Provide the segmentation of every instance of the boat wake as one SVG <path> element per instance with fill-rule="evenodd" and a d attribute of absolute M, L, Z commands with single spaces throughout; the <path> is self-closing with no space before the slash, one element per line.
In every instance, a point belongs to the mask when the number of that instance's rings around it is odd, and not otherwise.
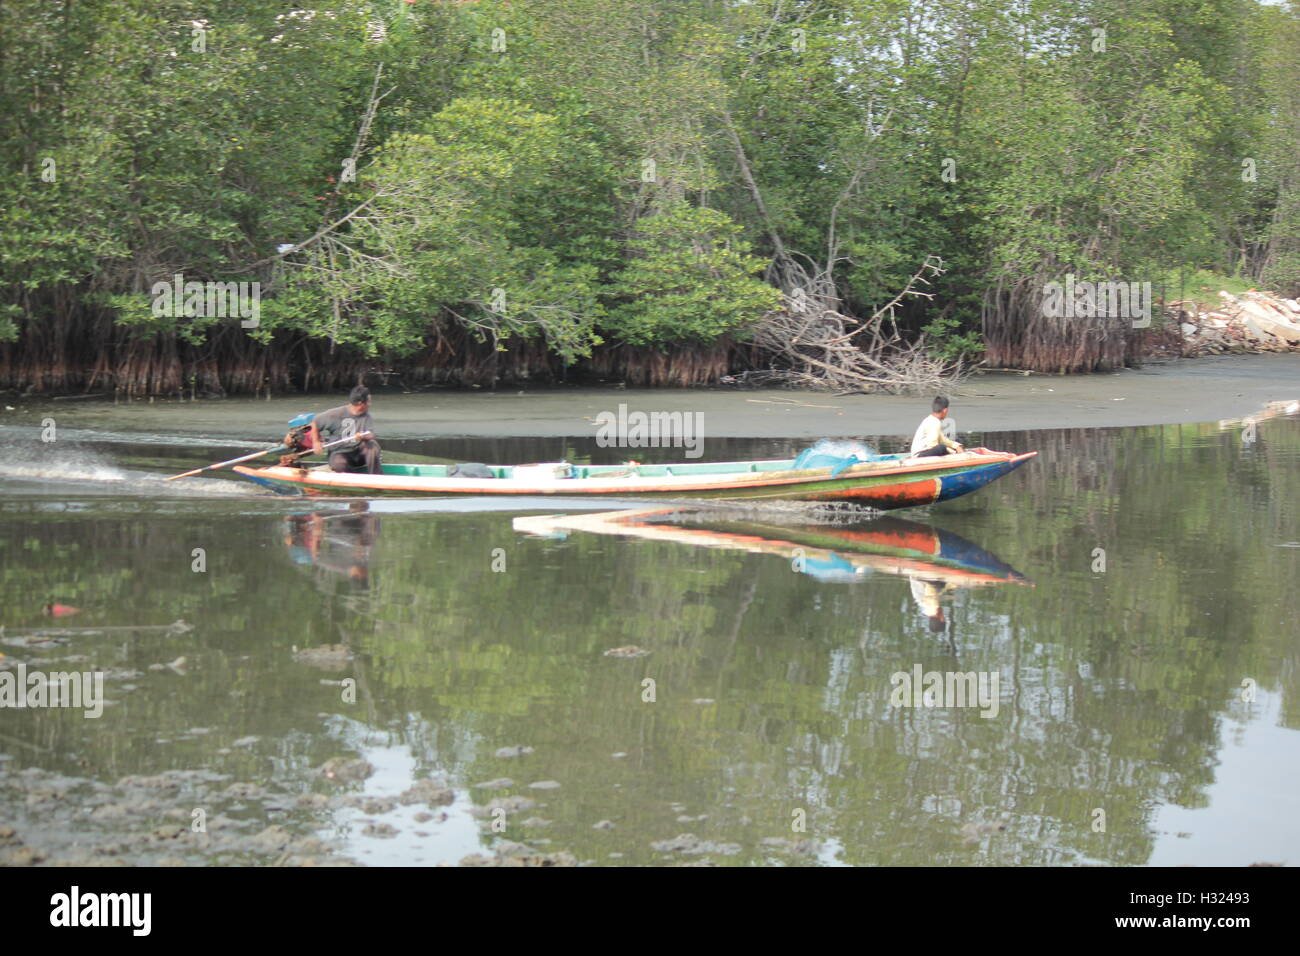
<path fill-rule="evenodd" d="M 30 462 L 16 461 L 0 462 L 0 480 L 6 479 L 20 481 L 53 481 L 120 482 L 127 479 L 127 473 L 116 467 L 96 460 L 89 456 L 56 460 L 52 457 Z"/>
<path fill-rule="evenodd" d="M 121 468 L 90 449 L 62 447 L 57 450 L 14 456 L 0 462 L 0 482 L 31 485 L 80 486 L 102 493 L 126 495 L 169 496 L 262 496 L 261 491 L 242 482 L 218 479 L 193 478 L 177 482 L 165 482 L 163 475 Z"/>

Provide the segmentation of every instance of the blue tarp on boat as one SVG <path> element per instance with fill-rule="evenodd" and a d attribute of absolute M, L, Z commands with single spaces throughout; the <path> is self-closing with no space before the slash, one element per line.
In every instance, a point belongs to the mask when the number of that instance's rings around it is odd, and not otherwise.
<path fill-rule="evenodd" d="M 831 477 L 835 477 L 851 466 L 865 462 L 875 457 L 877 453 L 868 446 L 860 442 L 823 439 L 801 452 L 795 459 L 792 466 L 794 470 L 807 469 L 832 468 Z"/>

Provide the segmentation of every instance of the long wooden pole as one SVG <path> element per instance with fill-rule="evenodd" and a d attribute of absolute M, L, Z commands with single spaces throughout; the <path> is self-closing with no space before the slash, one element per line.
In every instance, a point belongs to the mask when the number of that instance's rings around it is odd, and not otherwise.
<path fill-rule="evenodd" d="M 206 471 L 213 470 L 255 459 L 273 453 L 282 449 L 288 450 L 282 443 L 264 450 L 210 465 L 165 478 L 164 481 L 170 481 L 185 477 L 196 475 Z M 365 432 L 322 445 L 322 450 L 359 439 L 370 435 L 372 433 Z"/>

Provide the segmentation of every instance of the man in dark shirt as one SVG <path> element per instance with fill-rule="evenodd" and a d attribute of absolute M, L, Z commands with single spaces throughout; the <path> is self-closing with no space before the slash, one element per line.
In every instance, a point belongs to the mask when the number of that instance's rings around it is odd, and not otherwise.
<path fill-rule="evenodd" d="M 313 419 L 310 432 L 311 448 L 318 454 L 323 453 L 323 444 L 342 439 L 358 438 L 335 447 L 329 457 L 329 465 L 334 472 L 358 472 L 379 473 L 381 461 L 379 443 L 373 439 L 373 419 L 369 413 L 370 393 L 364 386 L 358 386 L 350 392 L 348 404 L 318 414 Z"/>

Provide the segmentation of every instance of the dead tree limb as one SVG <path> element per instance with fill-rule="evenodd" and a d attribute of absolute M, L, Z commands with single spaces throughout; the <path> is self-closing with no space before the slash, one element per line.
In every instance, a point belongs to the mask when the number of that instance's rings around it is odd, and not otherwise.
<path fill-rule="evenodd" d="M 787 294 L 785 308 L 769 313 L 754 327 L 753 342 L 773 359 L 773 369 L 745 373 L 739 377 L 748 382 L 827 390 L 905 393 L 948 390 L 966 374 L 962 362 L 934 356 L 926 347 L 924 336 L 909 342 L 897 328 L 896 309 L 909 297 L 932 298 L 923 288 L 944 271 L 941 259 L 929 255 L 900 291 L 864 321 L 836 312 L 823 290 L 833 285 L 824 270 L 807 277 L 809 287 L 823 293 L 814 297 L 800 287 L 795 294 Z"/>

